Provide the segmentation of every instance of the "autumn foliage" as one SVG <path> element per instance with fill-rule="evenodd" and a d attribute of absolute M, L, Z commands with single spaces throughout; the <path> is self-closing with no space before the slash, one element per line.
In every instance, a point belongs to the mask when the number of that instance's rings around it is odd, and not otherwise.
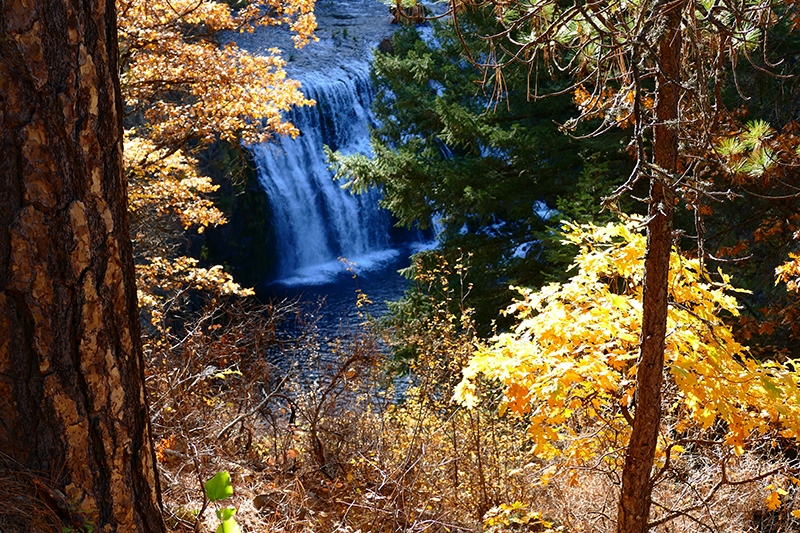
<path fill-rule="evenodd" d="M 238 518 L 248 531 L 427 531 L 466 530 L 506 533 L 518 531 L 612 531 L 615 523 L 608 517 L 618 495 L 620 462 L 629 430 L 624 410 L 633 408 L 629 392 L 639 318 L 635 296 L 641 277 L 641 238 L 633 221 L 626 226 L 572 227 L 568 235 L 582 246 L 573 280 L 537 293 L 527 289 L 511 311 L 520 321 L 518 330 L 500 336 L 497 345 L 477 339 L 469 309 L 463 305 L 469 290 L 469 257 L 453 263 L 438 257 L 425 269 L 417 264 L 415 296 L 426 310 L 392 326 L 382 343 L 370 325 L 342 326 L 333 342 L 308 319 L 321 310 L 284 304 L 255 310 L 245 305 L 215 307 L 192 323 L 187 336 L 165 335 L 166 344 L 149 344 L 150 380 L 162 471 L 169 481 L 166 491 L 168 515 L 179 530 L 192 530 L 195 520 L 214 520 L 210 512 L 198 517 L 197 478 L 206 479 L 221 469 L 232 471 Z M 788 442 L 797 427 L 796 381 L 782 367 L 753 364 L 718 317 L 737 308 L 729 281 L 698 278 L 697 261 L 673 254 L 675 297 L 671 326 L 678 337 L 670 348 L 687 350 L 671 356 L 667 395 L 670 410 L 661 429 L 654 500 L 665 506 L 652 517 L 663 525 L 654 531 L 705 531 L 699 523 L 714 524 L 713 531 L 737 533 L 755 524 L 777 524 L 763 531 L 791 531 L 794 492 L 791 469 L 772 442 Z M 727 421 L 733 413 L 746 416 L 739 425 L 755 429 L 741 449 Z M 387 358 L 383 342 L 413 352 L 403 362 L 408 373 L 396 380 L 398 361 Z M 454 394 L 469 399 L 471 409 L 450 401 Z M 470 383 L 455 389 L 466 365 Z M 776 388 L 786 403 L 769 399 Z M 740 364 L 723 349 L 738 350 Z M 494 379 L 477 378 L 478 367 Z M 679 369 L 688 369 L 682 386 Z"/>
<path fill-rule="evenodd" d="M 522 298 L 508 309 L 518 320 L 514 331 L 499 335 L 472 358 L 455 393 L 456 400 L 469 408 L 478 405 L 475 387 L 478 376 L 497 383 L 504 395 L 499 412 L 523 418 L 535 455 L 558 464 L 547 476 L 562 472 L 576 473 L 599 460 L 620 469 L 631 426 L 641 319 L 641 290 L 645 237 L 635 229 L 642 223 L 634 218 L 624 224 L 610 224 L 604 227 L 570 225 L 567 229 L 566 242 L 581 246 L 574 267 L 578 272 L 565 284 L 552 284 L 537 291 L 520 288 Z M 670 263 L 670 296 L 666 350 L 668 377 L 664 402 L 669 408 L 660 429 L 657 462 L 662 465 L 698 437 L 686 439 L 686 435 L 701 435 L 705 445 L 721 445 L 737 456 L 764 437 L 800 443 L 800 384 L 792 363 L 788 365 L 773 361 L 755 361 L 723 319 L 740 313 L 729 277 L 720 271 L 713 277 L 703 270 L 699 261 L 673 251 Z"/>
<path fill-rule="evenodd" d="M 298 47 L 308 43 L 316 26 L 313 11 L 313 2 L 296 0 L 252 3 L 234 13 L 229 5 L 212 0 L 145 1 L 141 0 L 118 1 L 123 94 L 129 111 L 142 111 L 147 121 L 147 134 L 159 146 L 181 147 L 189 138 L 210 142 L 218 136 L 226 140 L 241 139 L 248 143 L 262 142 L 278 134 L 297 135 L 297 130 L 283 119 L 282 114 L 293 106 L 311 104 L 299 90 L 299 82 L 287 79 L 278 50 L 271 48 L 269 56 L 254 56 L 244 52 L 233 43 L 223 44 L 221 32 L 249 32 L 259 25 L 289 24 L 296 33 L 295 40 Z"/>
<path fill-rule="evenodd" d="M 159 308 L 186 289 L 199 289 L 214 295 L 247 295 L 253 292 L 239 287 L 221 267 L 199 268 L 197 259 L 185 256 L 183 233 L 189 229 L 201 233 L 207 226 L 226 223 L 224 215 L 207 197 L 218 189 L 208 176 L 201 175 L 196 156 L 198 150 L 220 139 L 235 145 L 263 142 L 281 135 L 297 136 L 297 129 L 283 117 L 292 106 L 314 105 L 301 94 L 299 83 L 286 77 L 279 49 L 271 49 L 266 56 L 251 55 L 230 42 L 237 32 L 251 32 L 258 26 L 289 25 L 298 48 L 314 39 L 315 20 L 312 1 L 294 0 L 253 3 L 238 8 L 213 0 L 147 0 L 124 0 L 118 1 L 121 81 L 129 127 L 125 132 L 125 170 L 129 188 L 129 201 L 138 267 L 140 301 L 155 326 L 163 318 Z"/>
<path fill-rule="evenodd" d="M 521 299 L 508 309 L 517 327 L 488 341 L 478 341 L 467 299 L 466 264 L 442 262 L 416 272 L 420 308 L 395 310 L 407 318 L 385 341 L 408 359 L 388 361 L 372 330 L 325 347 L 312 326 L 285 326 L 269 318 L 276 310 L 212 307 L 180 337 L 164 325 L 164 309 L 185 291 L 198 289 L 216 295 L 248 295 L 221 267 L 200 268 L 197 260 L 186 256 L 176 235 L 226 222 L 208 197 L 217 187 L 197 170 L 196 150 L 216 140 L 249 144 L 298 133 L 283 117 L 292 106 L 312 105 L 286 76 L 277 50 L 261 58 L 224 43 L 231 32 L 252 30 L 256 25 L 289 24 L 300 46 L 314 37 L 313 3 L 293 0 L 250 5 L 237 10 L 210 0 L 166 2 L 120 1 L 121 78 L 130 120 L 125 139 L 125 160 L 137 246 L 140 299 L 161 336 L 148 345 L 161 467 L 170 480 L 168 508 L 177 527 L 196 528 L 191 484 L 229 462 L 256 497 L 240 503 L 257 526 L 283 530 L 378 531 L 420 531 L 480 528 L 494 532 L 559 528 L 578 531 L 610 528 L 613 521 L 595 507 L 613 507 L 636 408 L 635 382 L 641 330 L 644 240 L 639 219 L 603 227 L 568 225 L 565 240 L 580 249 L 571 280 L 536 290 L 519 288 Z M 694 497 L 709 516 L 717 516 L 725 488 L 756 484 L 757 504 L 773 512 L 791 491 L 791 468 L 762 456 L 796 444 L 800 435 L 800 389 L 792 361 L 756 360 L 730 326 L 740 313 L 736 290 L 723 272 L 706 272 L 706 261 L 674 249 L 670 259 L 664 404 L 653 482 L 668 480 L 653 493 L 666 503 L 674 487 L 701 487 L 681 500 L 683 507 L 664 508 L 652 517 L 660 526 L 680 516 L 698 522 Z M 739 181 L 768 179 L 777 163 L 792 165 L 798 156 L 794 134 L 777 135 L 766 123 L 730 121 L 723 136 L 702 138 L 702 149 L 713 148 L 713 166 Z M 604 121 L 604 127 L 643 128 L 634 115 L 653 112 L 655 93 L 634 83 L 631 65 L 621 56 L 609 59 L 609 83 L 572 86 L 581 119 Z M 582 69 L 591 67 L 592 28 L 574 25 L 564 29 Z M 694 182 L 675 188 L 696 214 L 712 214 L 703 203 L 717 183 Z M 796 293 L 800 267 L 793 254 L 776 273 Z M 698 469 L 675 467 L 706 461 L 714 476 L 698 479 Z M 385 369 L 408 371 L 407 381 L 389 385 Z M 713 35 L 703 35 L 693 46 L 717 44 Z M 686 106 L 686 116 L 701 116 L 703 109 Z M 280 368 L 270 361 L 276 356 L 292 365 Z M 644 158 L 644 142 L 629 147 Z"/>

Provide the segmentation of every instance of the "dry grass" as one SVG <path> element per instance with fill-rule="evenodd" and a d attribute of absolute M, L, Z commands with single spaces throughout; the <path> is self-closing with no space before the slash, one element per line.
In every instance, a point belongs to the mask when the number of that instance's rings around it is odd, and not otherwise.
<path fill-rule="evenodd" d="M 480 411 L 468 412 L 452 406 L 446 380 L 467 353 L 454 353 L 450 363 L 416 366 L 415 386 L 389 384 L 384 373 L 384 350 L 369 329 L 349 328 L 329 343 L 303 320 L 304 312 L 292 305 L 278 314 L 276 309 L 217 309 L 206 315 L 190 333 L 151 351 L 150 386 L 157 442 L 162 442 L 161 479 L 168 521 L 178 531 L 215 531 L 215 519 L 211 510 L 195 515 L 203 506 L 201 484 L 222 469 L 231 472 L 236 493 L 229 504 L 238 507 L 237 519 L 245 532 L 288 531 L 352 532 L 540 531 L 546 521 L 562 531 L 600 533 L 614 531 L 621 453 L 612 461 L 568 475 L 560 473 L 543 486 L 541 474 L 559 465 L 540 462 L 526 449 L 524 429 L 517 421 L 499 419 Z M 779 476 L 762 476 L 783 461 L 777 454 L 759 449 L 739 457 L 718 456 L 719 448 L 698 446 L 672 458 L 654 491 L 654 521 L 671 513 L 676 515 L 653 530 L 660 532 L 786 532 L 798 530 L 797 521 L 789 515 L 794 495 L 791 483 Z M 790 491 L 779 511 L 770 511 L 766 504 L 769 483 L 776 483 Z M 719 484 L 724 461 L 727 483 Z M 233 419 L 238 421 L 221 435 Z"/>
<path fill-rule="evenodd" d="M 451 404 L 448 384 L 469 353 L 468 345 L 440 332 L 422 343 L 437 354 L 414 366 L 415 378 L 393 383 L 385 375 L 385 349 L 370 328 L 345 328 L 331 340 L 324 338 L 296 303 L 257 308 L 240 305 L 211 308 L 180 335 L 165 334 L 148 342 L 148 384 L 166 519 L 173 531 L 214 532 L 217 526 L 213 506 L 204 501 L 203 484 L 221 470 L 230 472 L 236 494 L 223 505 L 238 507 L 237 519 L 244 532 L 438 532 L 483 531 L 498 533 L 547 530 L 602 533 L 614 531 L 622 452 L 578 471 L 559 471 L 557 462 L 539 461 L 526 446 L 525 430 L 518 420 L 501 419 L 486 411 L 465 411 Z M 782 475 L 787 459 L 769 442 L 740 456 L 725 455 L 720 446 L 704 446 L 700 434 L 687 438 L 686 452 L 674 454 L 654 490 L 653 521 L 672 516 L 652 530 L 658 533 L 787 533 L 800 530 L 790 511 L 799 505 L 794 485 Z M 65 526 L 79 532 L 82 523 L 50 481 L 54 474 L 28 473 L 0 455 L 0 532 L 60 533 Z M 781 508 L 770 510 L 766 502 L 771 486 L 786 489 Z M 542 474 L 553 476 L 543 485 Z"/>
<path fill-rule="evenodd" d="M 0 531 L 4 533 L 27 532 L 50 533 L 61 533 L 63 528 L 83 526 L 84 518 L 70 506 L 68 498 L 56 488 L 56 485 L 49 474 L 33 472 L 22 467 L 5 455 L 0 454 Z"/>

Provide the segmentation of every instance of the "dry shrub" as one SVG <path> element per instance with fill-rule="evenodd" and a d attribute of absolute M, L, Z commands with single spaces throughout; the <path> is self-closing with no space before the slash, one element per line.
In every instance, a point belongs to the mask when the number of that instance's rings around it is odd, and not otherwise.
<path fill-rule="evenodd" d="M 800 527 L 800 522 L 789 513 L 798 507 L 795 485 L 784 473 L 792 470 L 789 459 L 772 442 L 765 440 L 761 447 L 736 455 L 717 443 L 711 444 L 706 433 L 685 439 L 687 451 L 672 460 L 667 472 L 657 483 L 654 490 L 652 520 L 657 522 L 667 516 L 674 518 L 653 529 L 659 532 L 701 532 L 708 531 L 732 533 L 745 531 L 779 533 L 797 531 Z M 787 490 L 780 507 L 771 510 L 766 499 L 777 487 Z"/>
<path fill-rule="evenodd" d="M 347 326 L 332 334 L 319 329 L 308 317 L 319 316 L 319 309 L 305 310 L 295 302 L 264 307 L 239 304 L 211 308 L 178 335 L 151 340 L 148 346 L 150 368 L 148 377 L 164 499 L 169 523 L 178 530 L 215 531 L 214 514 L 206 510 L 197 522 L 197 513 L 203 506 L 202 483 L 223 469 L 231 473 L 235 490 L 232 505 L 238 507 L 237 519 L 245 532 L 282 531 L 375 532 L 532 531 L 613 532 L 624 449 L 570 474 L 556 461 L 546 462 L 535 457 L 527 441 L 524 420 L 497 416 L 497 394 L 485 383 L 483 406 L 468 412 L 449 401 L 461 368 L 472 353 L 475 338 L 468 313 L 455 317 L 443 308 L 405 330 L 394 330 L 394 339 L 413 344 L 415 355 L 404 377 L 388 375 L 387 343 L 369 325 Z M 769 446 L 738 456 L 723 455 L 719 446 L 704 445 L 710 435 L 698 434 L 685 437 L 684 452 L 672 454 L 654 489 L 653 521 L 675 514 L 653 530 L 660 532 L 787 532 L 797 530 L 797 521 L 789 515 L 795 494 L 792 482 L 776 475 L 786 459 Z M 782 507 L 771 511 L 766 504 L 770 484 L 787 490 Z"/>

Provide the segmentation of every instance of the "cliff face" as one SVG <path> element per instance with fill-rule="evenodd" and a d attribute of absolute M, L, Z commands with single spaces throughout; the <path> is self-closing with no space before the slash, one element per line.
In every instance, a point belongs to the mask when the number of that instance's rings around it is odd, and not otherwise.
<path fill-rule="evenodd" d="M 192 233 L 189 237 L 189 255 L 200 258 L 205 266 L 221 264 L 233 275 L 236 282 L 245 287 L 257 286 L 271 275 L 275 266 L 275 242 L 270 223 L 271 212 L 269 198 L 259 183 L 251 154 L 247 149 L 220 141 L 206 149 L 200 155 L 201 172 L 211 177 L 214 183 L 220 187 L 213 196 L 214 203 L 225 215 L 228 224 L 207 227 L 202 234 Z"/>
<path fill-rule="evenodd" d="M 252 34 L 229 34 L 230 39 L 242 48 L 252 53 L 267 55 L 270 48 L 276 47 L 282 50 L 282 55 L 287 64 L 286 70 L 291 77 L 302 80 L 309 74 L 316 74 L 323 77 L 337 77 L 336 69 L 355 63 L 365 63 L 369 60 L 372 50 L 378 46 L 381 41 L 392 34 L 397 25 L 391 24 L 392 16 L 387 6 L 378 0 L 318 0 L 315 9 L 318 25 L 316 35 L 319 40 L 299 50 L 294 47 L 288 27 L 260 27 Z"/>

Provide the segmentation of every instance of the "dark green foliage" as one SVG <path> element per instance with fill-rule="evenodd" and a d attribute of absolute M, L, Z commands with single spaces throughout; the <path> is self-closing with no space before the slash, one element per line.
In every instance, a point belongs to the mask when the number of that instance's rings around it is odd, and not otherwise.
<path fill-rule="evenodd" d="M 390 53 L 376 52 L 371 71 L 377 95 L 373 109 L 380 125 L 373 131 L 374 157 L 330 155 L 339 175 L 356 193 L 375 186 L 383 189 L 383 204 L 405 225 L 438 226 L 442 253 L 451 260 L 465 251 L 472 254 L 469 280 L 474 287 L 468 304 L 476 308 L 478 324 L 487 325 L 510 300 L 509 284 L 538 285 L 556 275 L 542 240 L 553 235 L 552 225 L 542 214 L 556 215 L 555 208 L 563 211 L 561 216 L 586 220 L 599 210 L 599 198 L 609 193 L 626 175 L 622 133 L 589 142 L 573 140 L 557 127 L 577 113 L 570 94 L 539 100 L 528 98 L 528 69 L 510 66 L 503 70 L 504 93 L 492 93 L 497 79 L 482 85 L 479 71 L 465 59 L 462 44 L 449 22 L 433 23 L 433 39 L 423 40 L 415 27 L 405 27 L 396 31 Z M 480 35 L 495 21 L 491 15 L 474 10 L 459 16 L 463 35 Z M 603 179 L 580 183 L 586 157 L 602 169 Z M 539 78 L 538 93 L 553 92 L 565 87 L 565 82 Z M 469 43 L 473 57 L 488 57 L 488 51 L 481 49 L 481 40 Z M 554 268 L 563 271 L 563 263 Z"/>
<path fill-rule="evenodd" d="M 564 244 L 557 229 L 559 221 L 564 220 L 601 225 L 618 220 L 618 211 L 628 214 L 644 211 L 644 203 L 637 204 L 627 195 L 620 198 L 615 209 L 608 208 L 600 210 L 603 200 L 619 183 L 621 177 L 630 171 L 626 167 L 621 175 L 622 164 L 618 161 L 614 161 L 600 153 L 587 150 L 581 153 L 582 163 L 579 175 L 575 177 L 571 188 L 564 194 L 556 199 L 556 213 L 545 231 L 540 234 L 540 239 L 543 244 L 542 252 L 547 264 L 544 274 L 547 281 L 565 281 L 573 273 L 567 271 L 579 251 L 576 246 Z M 643 198 L 647 193 L 645 188 L 646 184 L 642 183 L 640 187 L 643 191 L 634 191 Z"/>
<path fill-rule="evenodd" d="M 740 60 L 736 68 L 729 70 L 721 86 L 721 93 L 725 104 L 730 108 L 741 106 L 746 113 L 746 120 L 763 119 L 780 131 L 788 122 L 800 119 L 800 28 L 792 28 L 792 21 L 789 17 L 784 19 L 770 30 L 766 50 L 754 50 L 748 60 Z M 778 6 L 777 14 L 783 15 L 782 11 L 787 7 Z"/>
<path fill-rule="evenodd" d="M 795 311 L 796 294 L 787 293 L 785 283 L 775 283 L 775 268 L 787 260 L 789 253 L 798 251 L 794 234 L 800 230 L 800 203 L 797 196 L 800 171 L 795 164 L 775 166 L 762 176 L 732 175 L 715 168 L 709 170 L 708 175 L 720 190 L 729 190 L 739 197 L 722 203 L 708 202 L 703 222 L 706 251 L 723 261 L 708 260 L 712 271 L 719 266 L 733 275 L 737 285 L 753 292 L 739 296 L 743 309 L 737 335 L 749 344 L 755 353 L 770 357 L 779 351 L 797 358 L 800 354 L 800 334 L 791 313 Z M 761 120 L 767 122 L 774 130 L 769 138 L 789 137 L 800 133 L 800 39 L 800 28 L 791 29 L 792 21 L 786 19 L 771 29 L 767 49 L 754 51 L 749 61 L 741 61 L 735 69 L 729 70 L 721 86 L 722 100 L 734 116 L 732 123 L 741 125 Z M 737 134 L 736 128 L 731 126 L 732 133 Z"/>

